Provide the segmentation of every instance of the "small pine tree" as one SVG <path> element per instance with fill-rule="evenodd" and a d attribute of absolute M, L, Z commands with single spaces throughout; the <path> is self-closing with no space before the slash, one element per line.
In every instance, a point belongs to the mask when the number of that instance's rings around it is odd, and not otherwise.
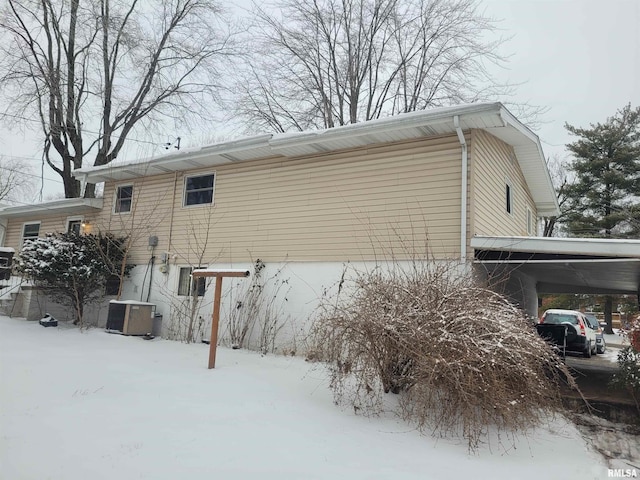
<path fill-rule="evenodd" d="M 75 315 L 74 323 L 82 328 L 84 324 L 83 316 L 85 306 L 99 299 L 102 295 L 107 279 L 113 275 L 113 265 L 118 263 L 123 255 L 123 246 L 126 239 L 109 235 L 78 235 L 74 233 L 56 233 L 26 241 L 16 261 L 16 271 L 25 278 L 31 281 L 46 294 L 73 308 Z M 126 269 L 125 276 L 130 272 Z"/>

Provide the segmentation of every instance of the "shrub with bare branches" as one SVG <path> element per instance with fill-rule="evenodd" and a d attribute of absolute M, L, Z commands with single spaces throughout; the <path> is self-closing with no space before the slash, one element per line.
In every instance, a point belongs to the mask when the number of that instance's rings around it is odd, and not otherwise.
<path fill-rule="evenodd" d="M 281 278 L 283 267 L 277 269 L 274 273 L 265 275 L 266 264 L 258 258 L 253 264 L 254 270 L 249 283 L 245 282 L 238 284 L 229 291 L 228 299 L 231 306 L 226 329 L 223 335 L 223 341 L 229 343 L 232 348 L 253 348 L 264 354 L 275 351 L 276 339 L 287 320 L 284 314 L 284 302 L 288 301 L 287 294 L 290 289 L 288 279 Z"/>
<path fill-rule="evenodd" d="M 331 384 L 337 402 L 351 404 L 356 412 L 375 413 L 382 407 L 383 393 L 394 392 L 400 394 L 398 403 L 402 416 L 422 430 L 442 435 L 460 435 L 467 440 L 470 449 L 476 448 L 490 427 L 494 427 L 501 431 L 519 431 L 538 424 L 543 418 L 545 410 L 560 408 L 559 382 L 567 381 L 575 387 L 575 383 L 562 361 L 537 334 L 522 312 L 502 296 L 482 286 L 468 274 L 462 273 L 458 263 L 410 262 L 408 267 L 395 266 L 390 269 L 364 273 L 355 272 L 353 283 L 343 285 L 337 299 L 328 299 L 312 327 L 313 353 L 329 363 Z"/>

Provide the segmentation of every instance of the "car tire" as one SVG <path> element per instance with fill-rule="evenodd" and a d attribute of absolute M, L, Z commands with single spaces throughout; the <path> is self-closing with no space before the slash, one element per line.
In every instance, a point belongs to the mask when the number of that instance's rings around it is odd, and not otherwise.
<path fill-rule="evenodd" d="M 606 350 L 606 345 L 602 345 L 601 347 L 598 347 L 597 352 L 599 354 L 604 354 Z"/>
<path fill-rule="evenodd" d="M 587 345 L 586 349 L 583 352 L 583 356 L 586 358 L 591 358 L 592 354 L 592 351 L 591 342 L 588 342 Z"/>

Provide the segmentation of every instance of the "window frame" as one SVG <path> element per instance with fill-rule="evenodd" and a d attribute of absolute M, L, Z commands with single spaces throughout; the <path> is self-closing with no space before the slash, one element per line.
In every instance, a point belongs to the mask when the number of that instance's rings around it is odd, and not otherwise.
<path fill-rule="evenodd" d="M 176 294 L 181 297 L 192 297 L 193 293 L 192 289 L 193 281 L 192 273 L 195 268 L 196 267 L 188 266 L 185 267 L 181 266 L 178 271 L 178 282 Z M 198 277 L 196 287 L 198 289 L 197 293 L 197 297 L 204 297 L 206 290 L 206 277 Z M 185 294 L 184 286 L 182 283 L 183 276 L 182 272 L 185 270 L 188 270 L 188 284 L 186 287 L 187 290 Z"/>
<path fill-rule="evenodd" d="M 215 171 L 211 172 L 207 172 L 199 174 L 185 175 L 183 183 L 182 208 L 188 208 L 206 206 L 213 206 L 215 203 L 215 190 L 217 175 Z M 211 198 L 211 203 L 198 203 L 188 204 L 187 201 L 188 193 L 196 191 L 208 191 L 210 188 L 204 189 L 200 189 L 188 191 L 187 188 L 187 183 L 189 179 L 201 177 L 207 177 L 212 175 Z"/>
<path fill-rule="evenodd" d="M 39 219 L 38 221 L 31 221 L 25 222 L 22 224 L 20 245 L 24 245 L 25 241 L 28 240 L 41 237 L 40 236 L 41 224 L 42 223 Z M 27 237 L 25 235 L 25 230 L 28 225 L 38 225 L 38 231 L 36 235 Z"/>
<path fill-rule="evenodd" d="M 514 198 L 513 185 L 509 178 L 505 178 L 504 200 L 505 202 L 505 210 L 507 214 L 513 216 L 514 212 L 514 204 L 513 200 Z"/>
<path fill-rule="evenodd" d="M 71 216 L 66 218 L 66 230 L 64 230 L 68 233 L 71 233 L 69 228 L 71 224 L 76 224 L 76 222 L 79 226 L 77 234 L 80 235 L 83 233 L 82 225 L 84 221 L 84 217 L 80 216 Z"/>
<path fill-rule="evenodd" d="M 537 222 L 534 219 L 533 212 L 530 207 L 526 206 L 526 216 L 527 234 L 530 236 L 536 236 L 534 235 L 538 232 L 534 231 L 538 229 L 535 228 Z"/>
<path fill-rule="evenodd" d="M 115 188 L 113 208 L 113 214 L 119 214 L 123 215 L 130 214 L 133 208 L 133 204 L 134 186 L 133 184 L 124 184 L 120 185 L 116 185 Z M 124 188 L 131 188 L 131 194 L 129 198 L 129 209 L 126 211 L 118 210 L 118 206 L 122 207 L 122 200 L 119 196 L 119 194 Z"/>
<path fill-rule="evenodd" d="M 106 280 L 104 287 L 104 296 L 117 296 L 120 286 L 120 275 L 109 275 Z"/>

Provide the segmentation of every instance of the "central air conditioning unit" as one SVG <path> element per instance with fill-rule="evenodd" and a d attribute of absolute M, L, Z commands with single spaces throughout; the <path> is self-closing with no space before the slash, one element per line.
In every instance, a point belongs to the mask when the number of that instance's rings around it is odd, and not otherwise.
<path fill-rule="evenodd" d="M 148 303 L 130 300 L 124 301 L 110 300 L 106 328 L 109 333 L 120 333 L 124 335 L 149 335 L 153 332 L 156 305 Z"/>

